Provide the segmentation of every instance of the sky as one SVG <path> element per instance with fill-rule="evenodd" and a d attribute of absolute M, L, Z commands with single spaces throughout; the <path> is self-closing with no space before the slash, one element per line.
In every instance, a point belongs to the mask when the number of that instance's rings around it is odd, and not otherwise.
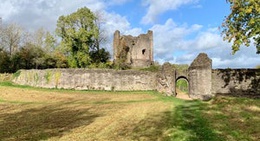
<path fill-rule="evenodd" d="M 53 33 L 55 33 L 56 24 L 59 16 L 66 15 L 74 12 L 83 7 L 88 7 L 92 11 L 100 14 L 104 25 L 103 26 L 108 40 L 103 46 L 112 53 L 112 46 L 113 34 L 117 29 L 124 35 L 129 35 L 137 36 L 143 33 L 147 33 L 148 30 L 152 30 L 154 35 L 154 61 L 161 63 L 168 62 L 176 64 L 191 64 L 198 54 L 202 52 L 207 54 L 212 60 L 213 68 L 253 68 L 260 64 L 260 55 L 256 54 L 256 49 L 253 44 L 249 47 L 242 46 L 240 50 L 234 55 L 232 55 L 231 44 L 223 40 L 221 34 L 220 28 L 224 19 L 230 12 L 229 6 L 226 0 L 0 0 L 0 16 L 4 24 L 12 23 L 16 23 L 22 26 L 29 31 L 34 31 L 40 28 L 44 28 Z"/>

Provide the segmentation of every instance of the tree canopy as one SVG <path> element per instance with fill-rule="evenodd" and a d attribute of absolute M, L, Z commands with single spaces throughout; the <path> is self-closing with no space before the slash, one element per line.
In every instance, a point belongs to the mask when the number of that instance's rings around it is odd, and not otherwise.
<path fill-rule="evenodd" d="M 233 43 L 232 47 L 233 53 L 233 54 L 237 52 L 240 48 L 241 45 L 250 46 L 251 41 L 253 41 L 256 47 L 258 55 L 259 53 L 260 55 L 260 0 L 225 0 L 230 4 L 230 8 L 231 12 L 225 19 L 222 25 L 222 32 L 224 40 L 226 40 Z"/>
<path fill-rule="evenodd" d="M 98 28 L 95 23 L 96 17 L 88 8 L 84 7 L 79 9 L 75 12 L 69 15 L 65 16 L 60 16 L 57 22 L 57 26 L 56 31 L 58 35 L 62 38 L 61 45 L 64 49 L 67 54 L 70 67 L 79 68 L 83 68 L 88 66 L 91 62 L 91 58 L 89 53 L 90 51 L 91 45 L 92 47 L 95 42 L 95 41 L 98 37 Z"/>
<path fill-rule="evenodd" d="M 67 68 L 68 66 L 67 60 L 65 56 L 62 52 L 57 49 L 58 43 L 55 37 L 49 32 L 42 28 L 38 30 L 29 32 L 18 24 L 14 23 L 5 23 L 2 25 L 0 25 L 0 73 L 11 73 L 15 72 L 20 69 L 36 69 L 59 68 Z"/>
<path fill-rule="evenodd" d="M 5 23 L 0 26 L 0 73 L 13 73 L 20 69 L 36 69 L 59 68 L 69 68 L 67 67 L 80 68 L 86 67 L 93 68 L 111 68 L 112 64 L 108 62 L 110 55 L 108 51 L 101 47 L 106 39 L 102 26 L 102 20 L 96 17 L 100 16 L 92 13 L 89 9 L 84 7 L 73 13 L 67 16 L 61 16 L 57 23 L 56 33 L 63 39 L 61 40 L 57 39 L 56 36 L 49 32 L 43 28 L 29 32 L 18 24 L 12 23 Z"/>

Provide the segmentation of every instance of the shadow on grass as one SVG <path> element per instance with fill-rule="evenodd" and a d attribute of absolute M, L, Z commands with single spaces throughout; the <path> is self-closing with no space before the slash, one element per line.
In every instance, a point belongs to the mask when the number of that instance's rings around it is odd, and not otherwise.
<path fill-rule="evenodd" d="M 39 108 L 34 108 L 21 111 L 13 113 L 4 113 L 0 114 L 0 136 L 1 140 L 44 140 L 53 137 L 57 137 L 61 136 L 66 132 L 68 132 L 74 128 L 88 125 L 93 122 L 95 118 L 100 115 L 89 112 L 89 109 L 78 109 L 70 107 L 70 108 L 66 107 L 62 107 L 62 105 L 51 105 Z"/>
<path fill-rule="evenodd" d="M 222 135 L 223 136 L 227 138 L 227 140 L 245 140 L 249 141 L 260 140 L 260 125 L 259 127 L 260 119 L 259 117 L 260 113 L 260 99 L 244 98 L 245 97 L 241 98 L 230 96 L 232 97 L 224 96 L 217 96 L 212 100 L 212 104 L 208 109 L 209 112 L 204 116 L 207 116 L 212 122 L 213 120 L 212 125 L 218 129 Z"/>
<path fill-rule="evenodd" d="M 172 133 L 171 140 L 182 139 L 180 140 L 197 141 L 219 141 L 224 140 L 221 136 L 217 134 L 211 126 L 211 125 L 210 121 L 203 116 L 206 109 L 205 107 L 207 106 L 206 104 L 199 101 L 188 101 L 181 105 L 180 105 L 176 107 L 175 108 L 174 116 L 175 118 L 172 122 L 172 126 L 173 124 L 176 129 L 174 130 L 181 134 Z"/>
<path fill-rule="evenodd" d="M 167 113 L 163 113 L 154 115 L 149 115 L 143 120 L 135 124 L 131 124 L 130 126 L 124 127 L 124 129 L 118 132 L 118 135 L 124 137 L 126 137 L 126 140 L 144 140 L 151 141 L 160 140 L 164 140 L 164 131 L 167 130 L 169 121 L 170 121 L 171 115 L 170 117 L 170 112 L 165 112 Z"/>
<path fill-rule="evenodd" d="M 163 113 L 155 115 L 148 115 L 145 119 L 141 121 L 137 124 L 127 128 L 127 127 L 122 131 L 118 134 L 122 136 L 126 135 L 130 135 L 130 138 L 134 140 L 163 140 L 165 141 L 170 140 L 177 141 L 181 140 L 192 141 L 220 141 L 224 139 L 213 130 L 208 120 L 202 116 L 204 108 L 203 109 L 204 104 L 198 101 L 186 101 L 172 109 L 172 111 L 167 111 Z"/>

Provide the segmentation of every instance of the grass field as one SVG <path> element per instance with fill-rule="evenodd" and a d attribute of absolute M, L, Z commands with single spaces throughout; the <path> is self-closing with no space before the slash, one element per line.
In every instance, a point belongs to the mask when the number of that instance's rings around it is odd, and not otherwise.
<path fill-rule="evenodd" d="M 81 140 L 85 141 L 98 140 L 145 140 L 149 141 L 160 140 L 166 140 L 213 141 L 217 141 L 226 140 L 230 141 L 253 140 L 260 140 L 260 100 L 256 99 L 225 97 L 220 96 L 208 102 L 193 101 L 189 100 L 187 101 L 171 97 L 165 97 L 158 93 L 153 91 L 141 92 L 120 92 L 86 91 L 58 90 L 41 89 L 21 86 L 14 86 L 9 83 L 0 83 L 0 140 L 6 141 L 39 140 Z"/>

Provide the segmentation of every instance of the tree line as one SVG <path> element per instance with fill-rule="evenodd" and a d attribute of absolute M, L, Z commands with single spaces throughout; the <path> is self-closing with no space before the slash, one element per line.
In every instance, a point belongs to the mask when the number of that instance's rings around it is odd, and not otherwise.
<path fill-rule="evenodd" d="M 53 34 L 46 30 L 41 28 L 36 31 L 32 32 L 27 31 L 19 25 L 14 23 L 8 24 L 0 24 L 0 73 L 13 73 L 20 69 L 36 69 L 59 68 L 77 68 L 100 67 L 111 67 L 111 63 L 109 63 L 110 55 L 108 51 L 100 45 L 106 40 L 106 38 L 103 33 L 102 24 L 99 15 L 91 12 L 88 8 L 84 7 L 69 15 L 60 16 L 57 22 L 56 32 Z"/>

